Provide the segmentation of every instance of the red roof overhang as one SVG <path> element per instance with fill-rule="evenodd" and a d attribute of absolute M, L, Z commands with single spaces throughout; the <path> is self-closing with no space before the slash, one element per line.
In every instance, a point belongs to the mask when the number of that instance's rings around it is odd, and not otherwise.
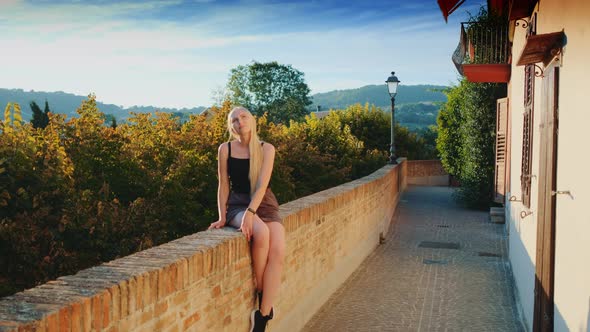
<path fill-rule="evenodd" d="M 509 19 L 512 20 L 530 16 L 538 0 L 487 0 L 488 10 L 492 10 L 499 14 L 504 14 L 507 9 L 509 12 Z M 465 2 L 465 0 L 437 0 L 445 21 L 447 21 L 449 15 Z"/>
<path fill-rule="evenodd" d="M 508 11 L 510 20 L 515 20 L 521 18 L 530 16 L 538 0 L 487 0 L 488 10 L 495 12 L 501 15 Z"/>
<path fill-rule="evenodd" d="M 510 10 L 509 19 L 514 20 L 530 16 L 533 11 L 538 0 L 513 0 L 510 4 Z"/>
<path fill-rule="evenodd" d="M 494 12 L 501 15 L 504 13 L 507 8 L 506 3 L 509 1 L 505 0 L 488 0 L 487 3 L 487 7 L 489 11 Z"/>
<path fill-rule="evenodd" d="M 445 20 L 446 21 L 448 20 L 448 16 L 464 3 L 465 0 L 437 0 Z"/>

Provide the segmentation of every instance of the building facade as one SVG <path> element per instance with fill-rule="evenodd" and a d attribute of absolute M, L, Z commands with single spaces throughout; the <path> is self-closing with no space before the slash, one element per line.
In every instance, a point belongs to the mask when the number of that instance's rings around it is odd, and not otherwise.
<path fill-rule="evenodd" d="M 590 0 L 488 0 L 488 9 L 508 16 L 507 25 L 492 35 L 479 39 L 472 36 L 475 30 L 466 25 L 462 32 L 460 47 L 453 58 L 458 68 L 471 82 L 507 82 L 507 98 L 498 99 L 496 147 L 496 200 L 505 206 L 506 230 L 509 235 L 509 257 L 514 276 L 515 290 L 526 329 L 530 331 L 590 331 L 590 180 L 587 164 L 590 159 L 590 136 L 586 135 L 590 129 L 590 111 L 588 106 L 586 80 L 590 78 Z M 463 1 L 439 0 L 439 4 L 445 18 Z M 478 55 L 478 48 L 497 51 L 507 50 L 507 57 L 500 55 L 485 58 Z"/>

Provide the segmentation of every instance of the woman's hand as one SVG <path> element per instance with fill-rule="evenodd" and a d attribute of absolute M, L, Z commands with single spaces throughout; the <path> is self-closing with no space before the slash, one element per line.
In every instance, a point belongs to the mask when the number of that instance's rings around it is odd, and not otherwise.
<path fill-rule="evenodd" d="M 252 236 L 253 230 L 253 215 L 247 211 L 243 214 L 241 226 L 240 229 L 244 235 L 245 235 L 248 242 L 250 241 Z"/>
<path fill-rule="evenodd" d="M 217 229 L 225 227 L 226 221 L 222 219 L 220 219 L 215 222 L 211 223 L 212 224 L 208 227 L 208 231 L 210 229 Z"/>

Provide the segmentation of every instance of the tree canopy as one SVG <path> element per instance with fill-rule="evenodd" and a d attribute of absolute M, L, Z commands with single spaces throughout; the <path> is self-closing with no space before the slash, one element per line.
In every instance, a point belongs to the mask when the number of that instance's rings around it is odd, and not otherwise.
<path fill-rule="evenodd" d="M 288 65 L 280 64 L 274 61 L 266 63 L 254 62 L 247 65 L 241 65 L 231 70 L 230 77 L 226 88 L 230 93 L 232 102 L 237 105 L 241 105 L 248 108 L 255 114 L 260 116 L 266 113 L 269 121 L 277 123 L 287 123 L 291 120 L 301 120 L 308 112 L 307 107 L 312 103 L 309 96 L 310 90 L 304 79 L 304 73 Z"/>
<path fill-rule="evenodd" d="M 32 113 L 33 116 L 30 122 L 34 126 L 32 127 L 44 129 L 49 123 L 49 117 L 48 115 L 50 111 L 49 106 L 47 101 L 45 101 L 45 108 L 43 112 L 34 100 L 30 102 L 30 106 Z"/>

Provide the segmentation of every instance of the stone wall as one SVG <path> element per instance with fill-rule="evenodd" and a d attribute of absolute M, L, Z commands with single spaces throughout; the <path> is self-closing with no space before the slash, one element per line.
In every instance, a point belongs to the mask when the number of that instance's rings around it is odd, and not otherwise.
<path fill-rule="evenodd" d="M 440 186 L 448 186 L 450 183 L 449 175 L 443 168 L 440 160 L 412 160 L 407 162 L 408 172 L 407 170 L 408 180 L 407 178 L 408 184 L 417 185 Z"/>
<path fill-rule="evenodd" d="M 255 304 L 253 277 L 248 245 L 244 237 L 235 230 L 224 229 L 196 233 L 159 246 L 64 277 L 0 300 L 0 331 L 216 331 L 247 331 L 249 327 L 249 315 Z M 398 166 L 387 165 L 369 176 L 281 205 L 280 210 L 287 233 L 286 257 L 279 300 L 275 307 L 275 318 L 269 325 L 273 331 L 299 331 L 329 297 L 378 245 L 380 235 L 388 231 L 401 192 L 406 186 L 406 161 L 402 159 Z"/>

